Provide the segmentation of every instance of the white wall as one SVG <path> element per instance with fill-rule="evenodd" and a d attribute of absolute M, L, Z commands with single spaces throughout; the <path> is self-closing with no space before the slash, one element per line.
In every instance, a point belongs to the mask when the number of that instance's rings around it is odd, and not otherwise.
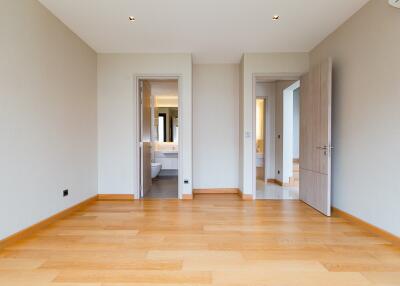
<path fill-rule="evenodd" d="M 97 194 L 96 137 L 96 54 L 74 34 L 37 2 L 33 0 L 16 1 L 12 0 L 2 0 L 0 14 L 0 137 L 0 240 L 88 198 Z M 62 193 L 63 189 L 69 189 L 69 196 L 63 198 Z"/>
<path fill-rule="evenodd" d="M 372 0 L 311 52 L 311 62 L 315 63 L 332 55 L 333 60 L 333 147 L 333 181 L 332 190 L 334 206 L 374 225 L 400 236 L 400 182 L 399 178 L 400 140 L 400 115 L 399 111 L 400 101 L 400 10 L 391 8 L 386 1 Z"/>
<path fill-rule="evenodd" d="M 136 151 L 137 131 L 137 100 L 135 76 L 140 75 L 150 76 L 161 75 L 180 76 L 180 104 L 179 108 L 181 121 L 179 128 L 180 160 L 179 173 L 180 177 L 179 186 L 183 194 L 191 194 L 192 190 L 192 60 L 190 54 L 98 54 L 98 174 L 99 194 L 133 194 L 138 198 L 138 180 L 137 176 L 139 159 Z M 183 184 L 183 179 L 189 179 L 189 184 Z"/>
<path fill-rule="evenodd" d="M 239 130 L 238 126 L 239 120 L 239 65 L 235 64 L 219 64 L 213 65 L 194 65 L 193 72 L 193 188 L 238 188 Z"/>
<path fill-rule="evenodd" d="M 254 79 L 257 75 L 265 75 L 278 77 L 281 76 L 298 76 L 308 71 L 309 58 L 307 53 L 272 53 L 268 54 L 244 54 L 242 61 L 242 85 L 240 91 L 240 96 L 243 105 L 242 107 L 243 117 L 240 124 L 241 134 L 240 143 L 240 168 L 239 173 L 241 191 L 245 194 L 251 194 L 255 197 L 255 143 L 255 103 L 254 105 L 255 92 L 253 93 L 255 86 L 253 85 Z"/>
<path fill-rule="evenodd" d="M 275 130 L 276 134 L 275 135 L 275 178 L 282 182 L 288 183 L 287 175 L 287 173 L 284 177 L 284 169 L 284 90 L 293 84 L 294 81 L 288 80 L 283 80 L 279 81 L 276 81 L 275 86 L 276 84 L 275 92 L 276 90 L 276 102 L 275 109 L 276 107 Z"/>
<path fill-rule="evenodd" d="M 271 82 L 256 82 L 256 97 L 261 97 L 266 99 L 265 128 L 264 160 L 265 174 L 265 179 L 275 179 L 275 83 Z"/>
<path fill-rule="evenodd" d="M 300 133 L 300 93 L 299 95 L 300 88 L 298 88 L 294 90 L 293 95 L 293 158 L 295 159 L 299 159 L 299 155 Z"/>
<path fill-rule="evenodd" d="M 239 65 L 239 177 L 238 175 L 239 183 L 239 188 L 242 192 L 244 184 L 244 176 L 243 178 L 244 172 L 243 170 L 244 166 L 244 151 L 243 153 L 244 147 L 244 112 L 243 108 L 244 98 L 244 56 L 242 56 Z"/>

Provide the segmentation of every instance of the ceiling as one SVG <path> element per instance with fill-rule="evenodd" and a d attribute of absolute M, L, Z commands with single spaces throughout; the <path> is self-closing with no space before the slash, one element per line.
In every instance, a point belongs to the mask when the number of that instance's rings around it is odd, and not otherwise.
<path fill-rule="evenodd" d="M 162 97 L 178 97 L 178 81 L 176 80 L 148 80 L 150 84 L 151 88 L 151 93 L 153 96 Z"/>
<path fill-rule="evenodd" d="M 167 0 L 38 0 L 98 53 L 193 53 L 194 63 L 237 63 L 243 53 L 274 52 L 308 52 L 316 45 L 365 4 L 369 0 Z M 272 16 L 276 14 L 280 15 L 279 21 L 272 21 Z M 128 16 L 135 16 L 136 22 L 129 22 Z"/>

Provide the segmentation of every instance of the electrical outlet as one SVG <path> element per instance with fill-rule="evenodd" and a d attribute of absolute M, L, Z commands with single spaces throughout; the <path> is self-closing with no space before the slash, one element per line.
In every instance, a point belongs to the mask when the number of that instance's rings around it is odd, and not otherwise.
<path fill-rule="evenodd" d="M 185 179 L 184 182 L 184 184 L 189 184 L 189 180 L 187 179 Z"/>
<path fill-rule="evenodd" d="M 64 197 L 68 196 L 69 192 L 68 189 L 64 189 L 66 190 L 63 190 L 63 197 Z"/>

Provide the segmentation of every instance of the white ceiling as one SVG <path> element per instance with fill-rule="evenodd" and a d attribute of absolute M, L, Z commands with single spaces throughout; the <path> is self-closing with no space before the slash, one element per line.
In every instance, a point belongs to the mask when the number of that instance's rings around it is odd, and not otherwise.
<path fill-rule="evenodd" d="M 176 80 L 149 80 L 151 88 L 151 93 L 153 96 L 162 97 L 178 97 L 178 81 Z"/>
<path fill-rule="evenodd" d="M 369 0 L 38 0 L 98 53 L 193 53 L 194 63 L 230 63 L 239 62 L 242 53 L 267 52 L 308 52 L 316 45 L 365 4 Z M 271 19 L 274 14 L 279 14 L 281 18 L 278 22 Z M 128 22 L 129 15 L 136 18 L 135 22 Z"/>

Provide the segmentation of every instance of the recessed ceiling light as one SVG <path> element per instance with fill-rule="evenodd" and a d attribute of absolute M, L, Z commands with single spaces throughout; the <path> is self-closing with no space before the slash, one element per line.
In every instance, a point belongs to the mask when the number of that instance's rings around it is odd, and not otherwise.
<path fill-rule="evenodd" d="M 398 8 L 400 8 L 400 0 L 390 0 L 388 1 L 391 6 Z"/>
<path fill-rule="evenodd" d="M 272 20 L 279 20 L 280 16 L 278 15 L 273 15 Z"/>
<path fill-rule="evenodd" d="M 129 21 L 134 22 L 135 20 L 136 19 L 132 16 L 129 16 Z"/>

